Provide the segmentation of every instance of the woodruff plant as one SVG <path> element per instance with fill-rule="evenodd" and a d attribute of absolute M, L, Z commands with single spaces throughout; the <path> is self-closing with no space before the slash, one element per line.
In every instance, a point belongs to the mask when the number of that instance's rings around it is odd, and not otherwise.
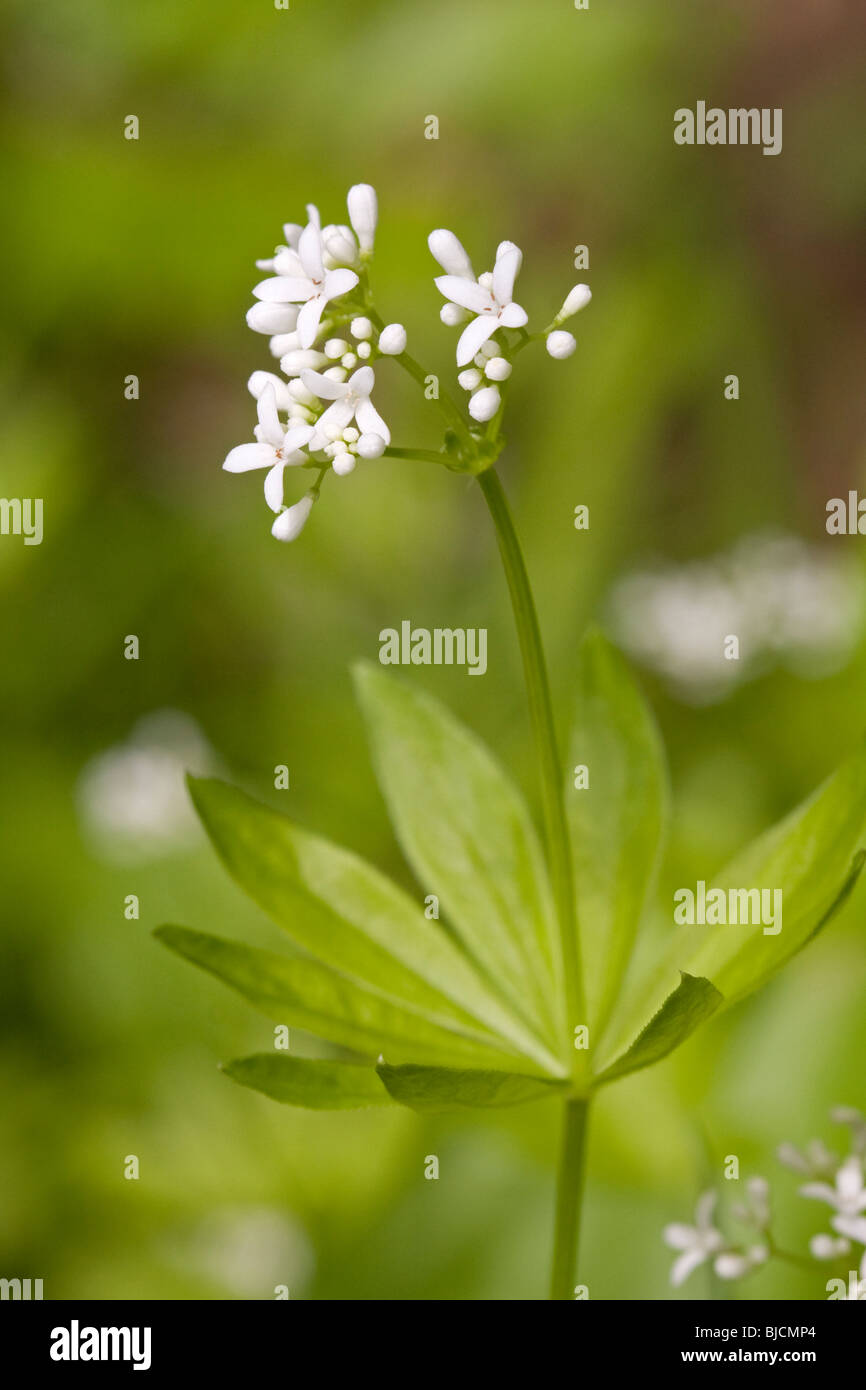
<path fill-rule="evenodd" d="M 417 902 L 371 866 L 222 782 L 191 779 L 192 800 L 218 853 L 237 883 L 287 932 L 300 954 L 283 956 L 171 925 L 156 933 L 165 944 L 229 984 L 270 1017 L 349 1051 L 352 1061 L 263 1054 L 232 1061 L 229 1076 L 282 1102 L 326 1110 L 399 1104 L 421 1111 L 484 1108 L 555 1099 L 563 1110 L 550 1296 L 574 1297 L 589 1107 L 600 1088 L 668 1056 L 711 1014 L 754 991 L 821 928 L 852 889 L 864 857 L 858 846 L 866 817 L 866 751 L 860 749 L 807 802 L 745 850 L 714 882 L 784 892 L 784 931 L 772 937 L 751 926 L 683 927 L 658 935 L 646 923 L 665 832 L 668 787 L 662 747 L 653 719 L 620 654 L 595 632 L 581 648 L 569 764 L 588 769 L 589 785 L 573 788 L 558 753 L 539 626 L 521 548 L 494 465 L 503 449 L 502 418 L 513 362 L 528 344 L 543 338 L 552 357 L 568 357 L 576 342 L 561 325 L 590 300 L 588 287 L 577 284 L 543 332 L 529 333 L 526 312 L 512 299 L 522 252 L 510 241 L 499 244 L 493 270 L 476 276 L 464 248 L 450 231 L 434 230 L 428 244 L 445 274 L 436 279 L 445 324 L 462 327 L 457 347 L 458 383 L 469 395 L 467 415 L 445 389 L 434 393 L 445 427 L 440 451 L 392 446 L 388 427 L 372 402 L 376 361 L 389 356 L 422 388 L 435 379 L 407 352 L 403 326 L 383 323 L 368 281 L 378 212 L 373 188 L 359 184 L 348 193 L 350 226 L 323 226 L 313 205 L 305 226 L 288 224 L 247 317 L 252 329 L 267 334 L 283 375 L 256 371 L 248 385 L 259 406 L 255 440 L 228 453 L 227 470 L 266 469 L 265 490 L 277 539 L 294 540 L 306 522 L 328 472 L 340 476 L 383 454 L 438 463 L 477 478 L 496 531 L 523 660 L 543 809 L 541 840 L 523 797 L 485 746 L 434 700 L 368 664 L 355 677 L 380 783 L 400 844 L 425 893 L 436 892 L 445 922 L 429 921 Z M 285 469 L 312 471 L 313 485 L 290 507 L 282 502 Z"/>

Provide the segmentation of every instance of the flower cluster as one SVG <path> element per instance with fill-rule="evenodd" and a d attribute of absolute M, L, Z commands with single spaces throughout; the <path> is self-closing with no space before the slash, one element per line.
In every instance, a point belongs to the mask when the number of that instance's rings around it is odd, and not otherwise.
<path fill-rule="evenodd" d="M 866 1164 L 866 1117 L 850 1107 L 838 1107 L 831 1111 L 831 1120 L 850 1129 L 850 1153 L 840 1158 L 818 1140 L 811 1141 L 803 1152 L 785 1142 L 776 1152 L 781 1163 L 809 1180 L 798 1189 L 801 1196 L 827 1203 L 833 1213 L 829 1220 L 833 1233 L 821 1232 L 811 1238 L 809 1248 L 813 1261 L 853 1261 L 857 1265 L 846 1287 L 845 1298 L 866 1301 L 866 1182 L 863 1175 Z M 800 1263 L 808 1263 L 807 1257 L 791 1256 L 778 1248 L 772 1237 L 769 1186 L 765 1179 L 756 1177 L 746 1183 L 747 1201 L 732 1206 L 732 1215 L 739 1224 L 751 1230 L 754 1239 L 736 1246 L 712 1223 L 717 1199 L 714 1191 L 705 1192 L 698 1201 L 694 1226 L 675 1223 L 664 1228 L 663 1237 L 667 1245 L 680 1252 L 671 1271 L 671 1282 L 676 1288 L 698 1267 L 711 1259 L 717 1277 L 734 1280 L 745 1275 L 774 1255 Z"/>
<path fill-rule="evenodd" d="M 469 413 L 476 422 L 483 423 L 496 418 L 501 406 L 500 384 L 511 376 L 513 354 L 532 339 L 526 330 L 529 315 L 513 298 L 516 278 L 523 260 L 522 252 L 511 240 L 499 243 L 493 269 L 476 276 L 469 256 L 458 238 L 449 229 L 435 229 L 428 238 L 429 250 L 445 272 L 434 281 L 446 301 L 439 314 L 445 325 L 462 327 L 456 350 L 457 365 L 462 369 L 457 382 L 470 394 Z M 592 296 L 588 286 L 580 283 L 572 288 L 555 319 L 544 332 L 548 354 L 560 360 L 570 356 L 577 346 L 573 335 L 559 327 L 586 305 Z M 509 337 L 503 330 L 517 330 L 517 337 Z"/>
<path fill-rule="evenodd" d="M 447 394 L 439 401 L 450 425 L 441 452 L 391 449 L 390 430 L 371 399 L 376 383 L 373 362 L 382 357 L 396 358 L 417 381 L 430 378 L 406 353 L 407 335 L 402 323 L 385 324 L 374 308 L 367 275 L 378 220 L 377 197 L 370 184 L 351 187 L 347 199 L 349 225 L 322 225 L 317 207 L 308 204 L 306 225 L 285 224 L 283 244 L 256 266 L 267 275 L 253 290 L 256 301 L 246 315 L 250 329 L 266 336 L 282 373 L 255 371 L 247 383 L 258 409 L 253 441 L 231 449 L 222 466 L 230 473 L 265 469 L 264 498 L 276 516 L 271 532 L 278 540 L 292 541 L 303 529 L 328 471 L 340 477 L 352 472 L 359 460 L 375 459 L 388 450 L 392 455 L 431 458 L 463 471 L 482 472 L 503 446 L 497 431 L 504 386 L 511 374 L 514 356 L 529 342 L 545 337 L 548 352 L 556 359 L 570 356 L 577 343 L 560 325 L 589 303 L 589 287 L 576 284 L 549 326 L 537 335 L 527 332 L 527 313 L 512 297 L 523 254 L 512 241 L 500 242 L 492 271 L 476 276 L 466 251 L 452 232 L 440 228 L 429 235 L 430 249 L 445 273 L 434 282 L 447 301 L 440 313 L 444 323 L 463 326 L 457 346 L 458 382 L 469 394 L 467 421 Z M 302 499 L 287 507 L 284 502 L 285 469 L 313 469 L 318 475 Z"/>
<path fill-rule="evenodd" d="M 259 269 L 270 273 L 253 290 L 257 302 L 247 312 L 248 327 L 269 337 L 271 354 L 278 359 L 282 374 L 254 371 L 247 385 L 257 404 L 256 441 L 231 449 L 222 467 L 233 473 L 265 468 L 265 500 L 277 515 L 271 530 L 276 539 L 291 541 L 300 533 L 318 496 L 323 476 L 329 471 L 340 477 L 352 472 L 358 460 L 380 457 L 390 442 L 390 430 L 370 399 L 376 382 L 372 363 L 380 356 L 392 356 L 405 350 L 406 334 L 401 324 L 376 327 L 364 310 L 366 299 L 362 276 L 373 249 L 377 218 L 377 196 L 370 185 L 356 185 L 348 192 L 349 225 L 322 225 L 317 207 L 307 207 L 307 224 L 285 224 L 285 243 L 277 247 L 273 257 L 256 262 Z M 284 472 L 295 467 L 317 469 L 318 478 L 300 501 L 284 506 Z"/>

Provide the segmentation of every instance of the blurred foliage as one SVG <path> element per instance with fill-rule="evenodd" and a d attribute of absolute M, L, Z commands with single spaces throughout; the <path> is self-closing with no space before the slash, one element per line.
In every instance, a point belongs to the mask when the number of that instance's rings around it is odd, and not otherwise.
<path fill-rule="evenodd" d="M 857 0 L 721 0 L 716 5 L 639 0 L 577 12 L 567 0 L 400 3 L 178 4 L 6 0 L 2 24 L 4 191 L 0 494 L 45 497 L 44 545 L 0 537 L 0 877 L 3 913 L 0 1240 L 3 1274 L 45 1278 L 46 1297 L 263 1297 L 285 1282 L 295 1297 L 524 1298 L 541 1296 L 550 1235 L 555 1106 L 472 1122 L 376 1112 L 335 1116 L 287 1111 L 222 1079 L 216 1061 L 270 1047 L 271 1025 L 154 945 L 148 930 L 165 919 L 271 946 L 278 934 L 242 900 L 203 845 L 112 864 L 84 834 L 77 791 L 83 768 L 156 710 L 175 709 L 194 719 L 232 778 L 408 882 L 374 785 L 346 672 L 354 657 L 375 655 L 383 626 L 488 626 L 490 667 L 483 683 L 439 668 L 415 674 L 493 745 L 535 797 L 519 661 L 490 529 L 476 485 L 426 465 L 379 461 L 328 487 L 300 543 L 272 543 L 258 482 L 219 473 L 227 448 L 249 437 L 253 409 L 243 383 L 268 350 L 242 323 L 261 257 L 311 198 L 338 221 L 351 182 L 372 181 L 382 208 L 375 281 L 382 314 L 407 323 L 412 351 L 435 371 L 452 371 L 454 337 L 440 326 L 426 231 L 452 225 L 481 263 L 506 236 L 525 248 L 520 296 L 535 323 L 554 310 L 575 277 L 590 280 L 595 301 L 577 322 L 578 354 L 566 364 L 527 352 L 514 379 L 504 471 L 534 578 L 562 726 L 567 720 L 577 639 L 626 570 L 713 554 L 768 524 L 860 559 L 859 540 L 825 537 L 824 502 L 864 481 L 863 54 L 866 20 Z M 668 1297 L 664 1221 L 688 1218 L 696 1192 L 733 1152 L 747 1171 L 775 1176 L 774 1143 L 822 1132 L 830 1103 L 864 1104 L 866 942 L 862 886 L 832 930 L 760 997 L 709 1026 L 677 1057 L 605 1094 L 592 1123 L 585 1272 L 593 1298 Z M 675 833 L 661 892 L 705 876 L 827 774 L 862 734 L 866 655 L 862 637 L 844 668 L 812 680 L 771 669 L 712 704 L 687 705 L 646 675 L 673 763 Z M 784 153 L 674 146 L 673 109 L 707 101 L 784 108 Z M 433 443 L 437 424 L 404 378 L 382 368 L 380 402 L 399 441 Z M 744 1289 L 758 1296 L 803 1297 L 817 1292 L 800 1272 L 769 1268 Z M 779 1225 L 790 1248 L 808 1237 L 793 1203 Z M 575 244 L 590 246 L 589 274 L 571 270 Z M 275 764 L 291 766 L 291 791 L 273 792 Z M 141 401 L 123 400 L 124 375 L 140 375 Z M 722 379 L 738 372 L 742 399 L 725 402 Z M 702 1271 L 684 1295 L 719 1296 Z M 590 531 L 573 530 L 576 503 L 590 504 Z M 123 660 L 123 638 L 140 636 L 141 660 Z M 140 1156 L 140 1181 L 123 1180 L 125 1155 Z M 440 1181 L 422 1179 L 429 1153 L 441 1156 Z M 137 144 L 121 135 L 129 112 L 142 122 Z M 440 118 L 440 140 L 423 140 L 424 116 Z M 129 893 L 141 897 L 141 920 L 123 918 Z"/>

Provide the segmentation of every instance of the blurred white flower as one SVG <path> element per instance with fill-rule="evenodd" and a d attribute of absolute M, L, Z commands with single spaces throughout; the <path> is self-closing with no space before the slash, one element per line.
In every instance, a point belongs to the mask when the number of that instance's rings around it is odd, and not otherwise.
<path fill-rule="evenodd" d="M 168 710 L 148 715 L 135 726 L 127 742 L 112 747 L 90 760 L 82 771 L 77 787 L 77 803 L 84 831 L 94 851 L 107 861 L 121 864 L 139 862 L 186 850 L 200 840 L 201 832 L 189 802 L 185 782 L 187 771 L 201 776 L 218 770 L 213 752 L 193 719 L 179 712 Z"/>
<path fill-rule="evenodd" d="M 633 658 L 665 677 L 678 697 L 693 703 L 710 703 L 723 697 L 738 683 L 781 663 L 803 677 L 819 677 L 842 667 L 849 658 L 862 628 L 863 579 L 856 561 L 793 537 L 773 533 L 747 537 L 728 552 L 709 559 L 678 565 L 663 565 L 626 576 L 615 585 L 608 602 L 613 633 Z M 728 635 L 738 636 L 739 660 L 725 660 L 724 647 Z"/>
<path fill-rule="evenodd" d="M 175 1267 L 186 1269 L 196 1278 L 221 1286 L 237 1298 L 272 1300 L 277 1286 L 287 1286 L 291 1298 L 305 1289 L 313 1272 L 315 1262 L 311 1242 L 298 1220 L 277 1209 L 262 1206 L 233 1208 L 209 1214 L 188 1237 L 175 1236 L 168 1244 L 167 1255 Z"/>
<path fill-rule="evenodd" d="M 856 1217 L 866 1209 L 866 1186 L 864 1182 L 863 1165 L 858 1155 L 851 1155 L 838 1168 L 833 1186 L 825 1182 L 814 1182 L 805 1184 L 799 1189 L 800 1195 L 826 1202 L 834 1208 L 837 1214 L 846 1217 Z"/>
<path fill-rule="evenodd" d="M 725 1238 L 711 1223 L 717 1199 L 714 1191 L 707 1191 L 697 1201 L 694 1226 L 678 1223 L 668 1224 L 663 1231 L 663 1238 L 670 1247 L 682 1252 L 673 1265 L 670 1277 L 671 1284 L 678 1288 L 694 1270 L 724 1248 Z"/>

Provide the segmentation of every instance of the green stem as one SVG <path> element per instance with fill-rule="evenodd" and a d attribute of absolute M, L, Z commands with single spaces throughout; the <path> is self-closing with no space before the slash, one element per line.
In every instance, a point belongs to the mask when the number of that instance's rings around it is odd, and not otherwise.
<path fill-rule="evenodd" d="M 582 1054 L 573 1049 L 574 1027 L 585 1022 L 570 846 L 563 799 L 564 774 L 557 748 L 548 680 L 536 610 L 520 545 L 498 475 L 492 467 L 479 475 L 479 482 L 493 520 L 510 593 L 521 652 L 540 773 L 546 843 L 559 928 L 561 965 L 566 1005 L 565 1045 L 573 1059 L 573 1070 L 578 1073 Z"/>
<path fill-rule="evenodd" d="M 565 1102 L 558 1174 L 553 1256 L 551 1272 L 550 1298 L 557 1301 L 572 1300 L 574 1296 L 581 1221 L 581 1210 L 585 1173 L 585 1164 L 589 1101 L 585 1098 Z"/>
<path fill-rule="evenodd" d="M 449 461 L 447 454 L 430 450 L 397 446 L 388 446 L 384 451 L 384 456 L 409 460 L 430 462 L 447 465 Z"/>

